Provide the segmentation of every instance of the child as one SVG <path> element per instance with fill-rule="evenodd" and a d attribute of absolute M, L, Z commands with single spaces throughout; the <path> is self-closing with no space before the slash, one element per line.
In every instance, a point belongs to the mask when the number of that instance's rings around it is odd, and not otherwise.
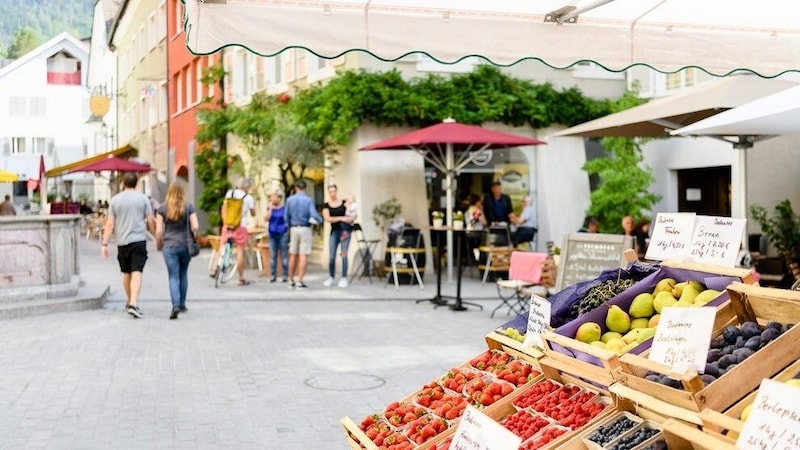
<path fill-rule="evenodd" d="M 346 217 L 352 217 L 354 221 L 357 216 L 358 210 L 358 204 L 354 197 L 353 193 L 348 193 L 345 199 Z"/>

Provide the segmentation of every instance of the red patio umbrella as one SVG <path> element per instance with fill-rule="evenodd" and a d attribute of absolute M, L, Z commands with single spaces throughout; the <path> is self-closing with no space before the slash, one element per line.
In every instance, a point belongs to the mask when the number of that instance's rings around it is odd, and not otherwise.
<path fill-rule="evenodd" d="M 429 162 L 446 175 L 446 224 L 452 227 L 453 189 L 453 176 L 485 151 L 522 146 L 547 144 L 537 139 L 489 130 L 481 127 L 457 123 L 454 119 L 450 118 L 440 123 L 363 147 L 361 150 L 413 150 L 418 152 Z M 452 233 L 447 232 L 448 258 L 448 278 L 452 278 Z"/>
<path fill-rule="evenodd" d="M 112 156 L 108 157 L 108 158 L 97 161 L 76 167 L 70 170 L 70 172 L 91 172 L 108 171 L 131 172 L 148 172 L 152 170 L 151 166 Z"/>

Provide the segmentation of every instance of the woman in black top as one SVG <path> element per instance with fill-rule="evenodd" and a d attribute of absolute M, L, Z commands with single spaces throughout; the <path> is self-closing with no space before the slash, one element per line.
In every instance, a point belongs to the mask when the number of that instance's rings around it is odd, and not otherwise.
<path fill-rule="evenodd" d="M 329 247 L 329 277 L 324 283 L 325 287 L 333 285 L 335 274 L 335 264 L 337 248 L 341 246 L 342 274 L 337 287 L 343 288 L 347 287 L 348 283 L 347 279 L 348 261 L 348 250 L 352 226 L 356 216 L 351 216 L 347 215 L 347 208 L 344 201 L 338 197 L 338 190 L 336 184 L 329 184 L 328 189 L 329 201 L 323 205 L 322 214 L 325 221 L 331 223 L 331 229 Z"/>

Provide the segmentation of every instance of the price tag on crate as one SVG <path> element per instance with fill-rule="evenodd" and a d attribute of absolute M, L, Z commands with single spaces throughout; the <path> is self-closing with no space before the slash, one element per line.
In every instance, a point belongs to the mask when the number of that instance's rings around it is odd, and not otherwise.
<path fill-rule="evenodd" d="M 645 257 L 649 260 L 663 260 L 672 259 L 681 261 L 686 259 L 688 255 L 695 223 L 695 213 L 658 213 L 654 224 L 649 246 Z"/>
<path fill-rule="evenodd" d="M 734 267 L 738 257 L 745 225 L 746 219 L 740 218 L 702 216 L 695 217 L 695 223 L 690 251 L 689 260 L 707 264 L 728 267 Z"/>
<path fill-rule="evenodd" d="M 717 308 L 689 307 L 667 307 L 662 310 L 658 325 L 653 340 L 649 356 L 650 360 L 672 367 L 675 372 L 682 372 L 693 369 L 702 374 L 704 372 Z"/>
<path fill-rule="evenodd" d="M 529 347 L 533 346 L 544 347 L 544 342 L 541 337 L 541 333 L 550 329 L 551 307 L 550 302 L 539 296 L 532 294 L 530 301 L 529 314 L 528 318 L 527 329 L 523 343 L 523 347 Z"/>
<path fill-rule="evenodd" d="M 460 421 L 450 444 L 450 449 L 493 450 L 518 449 L 521 444 L 522 439 L 491 418 L 468 404 Z"/>
<path fill-rule="evenodd" d="M 741 450 L 794 449 L 800 448 L 800 388 L 768 379 L 763 379 L 754 401 L 751 411 L 736 442 L 736 448 Z"/>

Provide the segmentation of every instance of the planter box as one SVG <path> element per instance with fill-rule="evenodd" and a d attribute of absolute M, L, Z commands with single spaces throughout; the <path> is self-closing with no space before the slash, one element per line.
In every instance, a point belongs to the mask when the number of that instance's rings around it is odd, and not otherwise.
<path fill-rule="evenodd" d="M 691 411 L 697 412 L 707 409 L 722 411 L 731 406 L 758 387 L 762 379 L 773 376 L 800 358 L 800 346 L 796 345 L 800 338 L 800 325 L 795 325 L 787 331 L 705 387 L 695 372 L 675 374 L 667 367 L 650 361 L 644 357 L 628 354 L 620 359 L 621 369 L 615 373 L 620 383 L 638 392 L 637 401 L 655 399 Z M 734 324 L 757 320 L 762 323 L 769 321 L 797 324 L 800 319 L 800 293 L 796 292 L 747 285 L 740 283 L 735 283 L 728 287 L 731 308 L 736 316 L 727 322 Z M 647 371 L 654 371 L 679 380 L 683 386 L 681 390 L 644 379 Z M 728 318 L 727 308 L 718 311 L 713 337 L 720 336 L 722 329 L 717 327 Z"/>

